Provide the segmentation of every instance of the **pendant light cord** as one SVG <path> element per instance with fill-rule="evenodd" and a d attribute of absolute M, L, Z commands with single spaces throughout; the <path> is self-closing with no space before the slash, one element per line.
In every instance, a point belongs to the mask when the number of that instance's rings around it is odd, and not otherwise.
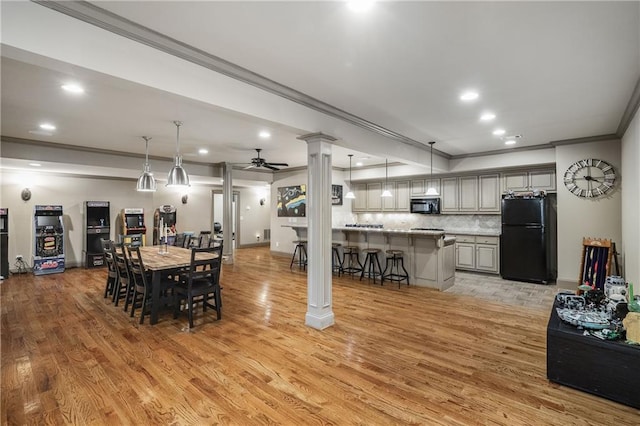
<path fill-rule="evenodd" d="M 176 149 L 176 156 L 180 156 L 179 142 L 180 128 L 181 124 L 182 126 L 182 122 L 178 121 L 174 121 L 175 126 L 176 124 L 177 130 Z"/>
<path fill-rule="evenodd" d="M 147 165 L 149 164 L 148 159 L 148 141 L 153 138 L 145 136 L 143 136 L 141 137 L 145 140 L 145 165 Z"/>

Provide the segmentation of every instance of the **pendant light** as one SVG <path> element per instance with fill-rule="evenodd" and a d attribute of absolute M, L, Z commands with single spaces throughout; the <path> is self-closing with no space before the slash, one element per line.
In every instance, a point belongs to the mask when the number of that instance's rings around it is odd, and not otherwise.
<path fill-rule="evenodd" d="M 176 153 L 174 165 L 168 174 L 167 187 L 189 187 L 189 177 L 186 171 L 182 166 L 182 157 L 180 156 L 179 139 L 179 129 L 183 122 L 177 121 L 173 121 L 177 128 Z"/>
<path fill-rule="evenodd" d="M 386 197 L 384 198 L 392 197 L 392 193 L 388 190 L 388 161 L 389 160 L 385 159 L 385 187 L 383 193 L 382 191 L 381 197 Z"/>
<path fill-rule="evenodd" d="M 137 185 L 136 190 L 142 192 L 152 192 L 156 191 L 157 187 L 156 182 L 153 176 L 153 173 L 150 172 L 150 168 L 148 160 L 148 142 L 152 137 L 142 136 L 145 141 L 145 160 L 144 169 L 142 174 L 137 181 Z"/>
<path fill-rule="evenodd" d="M 354 199 L 356 198 L 354 193 L 352 190 L 352 179 L 351 175 L 352 169 L 352 160 L 353 154 L 348 154 L 349 158 L 349 186 L 350 190 L 346 193 L 345 198 L 348 199 Z"/>
<path fill-rule="evenodd" d="M 439 196 L 439 194 L 437 190 L 432 186 L 433 184 L 433 146 L 435 143 L 435 141 L 430 141 L 429 144 L 431 147 L 431 152 L 430 179 L 430 185 L 427 190 L 425 194 L 425 195 L 430 196 Z"/>

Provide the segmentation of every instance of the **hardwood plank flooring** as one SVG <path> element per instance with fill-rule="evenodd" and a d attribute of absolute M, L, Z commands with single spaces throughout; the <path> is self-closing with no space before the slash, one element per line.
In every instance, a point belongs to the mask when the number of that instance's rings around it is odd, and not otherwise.
<path fill-rule="evenodd" d="M 591 395 L 546 381 L 546 327 L 551 302 L 521 306 L 411 286 L 375 285 L 349 277 L 333 278 L 333 301 L 336 324 L 322 332 L 303 325 L 306 309 L 306 272 L 289 269 L 289 258 L 271 256 L 266 247 L 236 250 L 236 265 L 224 265 L 222 274 L 223 320 L 216 321 L 214 311 L 196 312 L 195 328 L 188 332 L 186 316 L 173 320 L 171 312 L 162 312 L 157 326 L 143 325 L 103 297 L 105 270 L 71 269 L 62 274 L 35 277 L 31 275 L 13 276 L 1 284 L 1 424 L 67 424 L 392 425 L 640 425 L 640 411 Z"/>

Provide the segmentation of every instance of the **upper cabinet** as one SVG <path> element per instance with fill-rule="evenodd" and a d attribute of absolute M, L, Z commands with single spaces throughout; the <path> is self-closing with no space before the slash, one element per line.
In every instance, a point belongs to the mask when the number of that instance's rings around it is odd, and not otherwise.
<path fill-rule="evenodd" d="M 556 183 L 556 175 L 554 169 L 545 169 L 543 170 L 520 171 L 510 172 L 506 172 L 502 174 L 503 178 L 503 192 L 513 191 L 516 192 L 524 192 L 538 190 L 550 191 L 552 192 L 557 190 Z"/>
<path fill-rule="evenodd" d="M 469 176 L 442 178 L 441 207 L 441 212 L 446 213 L 500 213 L 500 192 L 499 190 L 500 182 L 498 173 L 489 175 Z"/>
<path fill-rule="evenodd" d="M 357 197 L 353 200 L 352 209 L 353 212 L 393 212 L 408 212 L 410 209 L 410 181 L 388 181 L 387 186 L 393 197 L 381 197 L 382 193 L 385 188 L 385 182 L 357 183 L 353 185 L 354 195 Z"/>
<path fill-rule="evenodd" d="M 354 212 L 410 212 L 410 198 L 426 197 L 426 192 L 429 187 L 434 187 L 440 195 L 442 214 L 501 214 L 501 195 L 509 191 L 519 192 L 537 190 L 556 192 L 556 175 L 554 169 L 535 169 L 529 170 L 490 173 L 474 175 L 452 176 L 432 179 L 426 178 L 401 181 L 399 180 L 389 181 L 387 185 L 393 196 L 388 198 L 381 198 L 382 192 L 385 188 L 385 183 L 379 181 L 364 183 L 357 183 L 353 185 L 356 198 L 352 204 Z"/>

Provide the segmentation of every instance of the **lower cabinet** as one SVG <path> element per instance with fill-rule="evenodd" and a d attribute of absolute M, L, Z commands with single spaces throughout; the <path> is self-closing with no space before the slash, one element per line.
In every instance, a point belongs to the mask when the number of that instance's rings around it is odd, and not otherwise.
<path fill-rule="evenodd" d="M 456 239 L 455 248 L 455 263 L 456 269 L 485 272 L 494 273 L 499 273 L 499 237 L 490 237 L 467 235 L 455 235 Z"/>

